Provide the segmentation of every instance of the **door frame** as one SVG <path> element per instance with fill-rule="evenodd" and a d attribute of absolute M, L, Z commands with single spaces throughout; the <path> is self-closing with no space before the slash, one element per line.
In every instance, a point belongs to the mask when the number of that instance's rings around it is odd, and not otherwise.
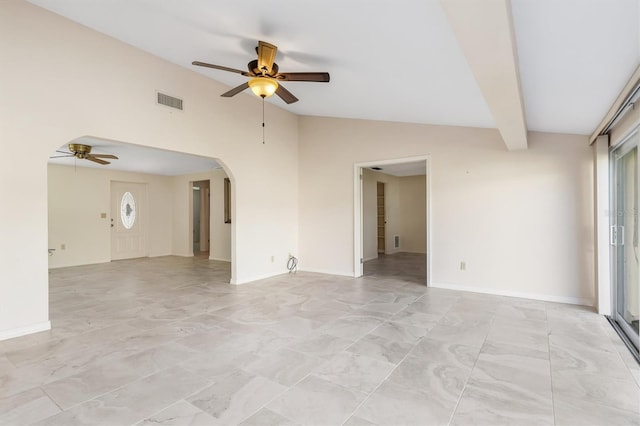
<path fill-rule="evenodd" d="M 387 216 L 386 199 L 386 183 L 384 182 L 376 181 L 376 235 L 377 239 L 376 242 L 377 254 L 387 254 L 387 248 L 386 246 L 388 238 L 387 237 L 387 231 L 386 220 Z M 380 251 L 380 247 L 379 223 L 378 225 L 379 214 L 377 209 L 379 208 L 379 200 L 378 189 L 382 184 L 383 192 L 383 230 L 383 245 L 382 252 Z M 364 234 L 363 236 L 363 244 L 364 242 Z M 364 208 L 363 213 L 364 215 Z M 364 258 L 364 252 L 363 255 Z"/>
<path fill-rule="evenodd" d="M 425 161 L 426 165 L 426 172 L 425 176 L 426 182 L 426 222 L 425 226 L 426 232 L 426 285 L 430 287 L 432 280 L 431 259 L 432 255 L 431 242 L 431 191 L 431 155 L 424 155 L 420 156 L 416 156 L 382 160 L 361 162 L 354 163 L 354 236 L 353 244 L 354 248 L 354 277 L 363 277 L 363 197 L 362 182 L 363 168 L 412 162 Z"/>
<path fill-rule="evenodd" d="M 640 126 L 635 127 L 616 144 L 611 147 L 609 151 L 610 166 L 610 211 L 613 213 L 617 211 L 618 191 L 618 173 L 617 160 L 623 157 L 635 148 L 638 161 L 637 167 L 640 167 Z M 635 346 L 637 352 L 640 350 L 640 337 L 633 337 L 634 332 L 624 320 L 620 321 L 618 313 L 618 252 L 617 245 L 613 245 L 610 237 L 609 245 L 610 255 L 610 271 L 611 275 L 610 288 L 610 294 L 611 306 L 610 317 L 625 334 L 627 339 Z M 617 225 L 616 214 L 610 214 L 610 230 Z M 638 181 L 635 186 L 640 190 L 640 173 L 638 173 Z M 636 136 L 635 142 L 630 140 Z"/>
<path fill-rule="evenodd" d="M 193 249 L 194 245 L 194 232 L 195 228 L 194 215 L 194 203 L 193 190 L 196 184 L 200 182 L 207 182 L 208 198 L 207 196 L 208 204 L 206 209 L 208 213 L 208 231 L 207 236 L 208 240 L 207 249 L 211 254 L 212 228 L 212 201 L 211 192 L 212 180 L 208 178 L 193 181 L 189 181 L 190 188 L 189 205 L 189 210 L 190 218 L 189 220 L 190 236 L 189 246 L 191 247 L 191 256 L 195 256 L 195 253 Z M 202 247 L 201 243 L 200 247 Z"/>

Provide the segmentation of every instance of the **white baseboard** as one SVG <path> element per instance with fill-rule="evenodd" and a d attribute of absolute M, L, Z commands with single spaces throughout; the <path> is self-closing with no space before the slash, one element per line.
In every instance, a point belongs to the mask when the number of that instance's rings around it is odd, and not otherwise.
<path fill-rule="evenodd" d="M 231 262 L 231 259 L 222 258 L 210 257 L 209 256 L 209 260 L 219 261 L 226 262 Z"/>
<path fill-rule="evenodd" d="M 334 271 L 317 269 L 309 268 L 299 268 L 298 270 L 301 272 L 307 272 L 324 274 L 329 275 L 342 276 L 354 278 L 354 274 L 353 271 L 346 272 L 342 271 Z"/>
<path fill-rule="evenodd" d="M 585 298 L 562 296 L 558 296 L 535 293 L 522 292 L 491 288 L 470 286 L 447 283 L 431 283 L 429 287 L 478 293 L 494 295 L 512 297 L 529 299 L 552 302 L 569 304 L 586 306 L 595 307 L 595 300 L 591 298 Z"/>
<path fill-rule="evenodd" d="M 14 338 L 43 331 L 51 330 L 51 324 L 50 320 L 45 322 L 39 323 L 28 326 L 7 330 L 0 332 L 0 341 Z"/>
<path fill-rule="evenodd" d="M 290 271 L 286 270 L 283 272 L 278 272 L 265 274 L 254 276 L 240 280 L 231 280 L 230 284 L 235 285 L 241 285 L 246 284 L 265 279 L 276 277 L 278 276 L 287 274 Z"/>

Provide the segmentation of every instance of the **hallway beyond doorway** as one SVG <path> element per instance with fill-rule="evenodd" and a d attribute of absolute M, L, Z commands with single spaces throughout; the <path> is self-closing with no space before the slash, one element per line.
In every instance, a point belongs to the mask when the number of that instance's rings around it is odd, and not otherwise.
<path fill-rule="evenodd" d="M 400 279 L 406 281 L 424 284 L 426 285 L 426 254 L 401 252 L 396 254 L 390 255 L 380 254 L 377 259 L 370 260 L 365 262 L 363 267 L 365 276 L 378 277 L 386 277 Z"/>

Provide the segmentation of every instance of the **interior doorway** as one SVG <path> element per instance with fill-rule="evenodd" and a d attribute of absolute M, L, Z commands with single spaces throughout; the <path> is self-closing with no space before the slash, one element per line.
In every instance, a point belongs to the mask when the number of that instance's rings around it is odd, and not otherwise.
<path fill-rule="evenodd" d="M 423 156 L 355 164 L 354 202 L 354 276 L 358 277 L 366 274 L 392 275 L 397 277 L 405 275 L 413 281 L 421 282 L 430 285 L 430 224 L 429 157 Z"/>
<path fill-rule="evenodd" d="M 377 250 L 379 254 L 385 254 L 386 230 L 385 203 L 385 184 L 382 182 L 377 182 L 377 246 Z"/>
<path fill-rule="evenodd" d="M 210 180 L 203 180 L 201 181 L 196 181 L 192 183 L 192 227 L 193 243 L 192 245 L 194 256 L 209 258 L 210 244 Z"/>

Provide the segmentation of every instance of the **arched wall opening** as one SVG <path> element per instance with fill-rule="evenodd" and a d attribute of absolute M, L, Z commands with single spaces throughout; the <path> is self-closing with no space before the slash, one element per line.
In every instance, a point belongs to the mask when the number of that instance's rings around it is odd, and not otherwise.
<path fill-rule="evenodd" d="M 193 256 L 193 182 L 206 181 L 210 187 L 207 211 L 211 211 L 207 239 L 211 246 L 209 258 L 231 262 L 229 282 L 235 280 L 234 256 L 232 249 L 235 237 L 232 226 L 236 210 L 232 199 L 225 200 L 224 182 L 234 178 L 221 161 L 213 158 L 153 148 L 94 137 L 84 136 L 58 148 L 48 162 L 48 216 L 49 268 L 85 265 L 139 257 L 178 256 Z M 91 148 L 90 158 L 84 158 L 72 152 L 79 145 Z M 121 197 L 126 193 L 132 200 L 127 212 L 121 209 Z M 230 221 L 223 218 L 224 207 L 229 207 Z M 131 224 L 126 223 L 132 217 Z"/>
<path fill-rule="evenodd" d="M 0 260 L 0 340 L 49 329 L 48 254 L 48 220 L 47 161 L 54 151 L 82 135 L 97 135 L 109 140 L 133 143 L 143 146 L 221 159 L 220 164 L 230 179 L 233 216 L 231 225 L 233 265 L 231 275 L 235 285 L 288 272 L 286 268 L 287 253 L 298 253 L 298 117 L 269 102 L 264 103 L 269 129 L 267 144 L 262 144 L 261 99 L 247 94 L 228 99 L 219 97 L 230 87 L 194 71 L 189 63 L 182 66 L 171 63 L 26 2 L 10 2 L 0 20 L 6 40 L 21 41 L 3 44 L 7 66 L 2 68 L 3 93 L 9 107 L 2 115 L 2 136 L 6 141 L 0 167 L 3 171 L 0 193 L 11 208 L 0 209 L 0 230 L 4 252 Z M 157 92 L 170 94 L 183 100 L 183 110 L 177 110 L 157 103 Z M 50 64 L 46 74 L 42 74 L 42 60 Z M 183 186 L 188 195 L 188 183 Z"/>

